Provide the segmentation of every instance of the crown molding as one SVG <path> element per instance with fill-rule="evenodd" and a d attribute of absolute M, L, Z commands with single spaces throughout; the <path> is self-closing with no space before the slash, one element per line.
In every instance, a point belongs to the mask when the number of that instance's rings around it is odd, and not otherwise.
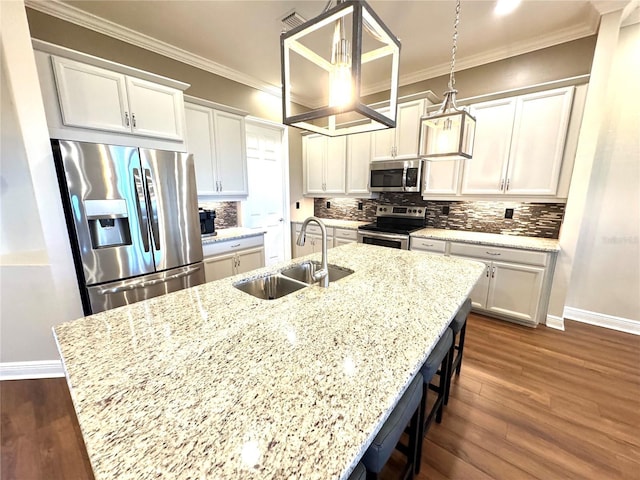
<path fill-rule="evenodd" d="M 456 59 L 456 71 L 459 71 L 479 66 L 542 49 L 582 38 L 596 33 L 599 22 L 599 15 L 592 15 L 587 25 L 564 29 L 549 35 L 531 40 L 508 45 L 508 47 L 502 47 L 479 54 Z M 447 62 L 400 77 L 400 85 L 404 86 L 450 73 L 450 63 Z"/>
<path fill-rule="evenodd" d="M 69 4 L 56 0 L 25 0 L 25 5 L 30 8 L 102 34 L 181 62 L 275 96 L 281 98 L 281 87 L 273 85 L 228 67 L 149 36 L 143 34 L 100 17 L 81 10 Z M 292 97 L 293 101 L 297 102 L 298 98 Z"/>

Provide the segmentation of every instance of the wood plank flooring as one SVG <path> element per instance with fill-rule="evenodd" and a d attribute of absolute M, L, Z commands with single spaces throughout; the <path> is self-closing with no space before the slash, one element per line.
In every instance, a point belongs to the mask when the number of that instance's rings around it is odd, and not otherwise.
<path fill-rule="evenodd" d="M 422 467 L 418 480 L 471 479 L 540 480 L 563 479 L 640 480 L 640 337 L 568 321 L 565 333 L 542 327 L 532 329 L 472 314 L 469 320 L 462 373 L 453 383 L 449 404 L 446 408 L 442 424 L 433 424 L 425 440 Z M 1 436 L 0 479 L 5 480 L 93 479 L 91 469 L 64 378 L 40 380 L 8 381 L 0 383 Z M 395 478 L 402 465 L 400 455 L 393 457 L 382 476 L 385 480 Z"/>

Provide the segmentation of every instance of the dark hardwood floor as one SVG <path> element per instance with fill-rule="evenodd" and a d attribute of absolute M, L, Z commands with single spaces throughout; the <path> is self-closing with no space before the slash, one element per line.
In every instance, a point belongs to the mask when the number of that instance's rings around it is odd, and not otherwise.
<path fill-rule="evenodd" d="M 509 480 L 532 479 L 548 480 L 557 479 L 640 479 L 640 337 L 568 321 L 565 333 L 543 327 L 531 329 L 471 314 L 469 321 L 462 373 L 453 383 L 450 401 L 440 425 L 434 423 L 425 440 L 422 469 L 417 479 L 502 479 Z M 20 480 L 93 479 L 91 469 L 64 378 L 40 380 L 0 382 L 1 436 L 1 480 Z M 383 478 L 394 478 L 401 467 L 401 457 L 394 456 L 383 473 Z"/>

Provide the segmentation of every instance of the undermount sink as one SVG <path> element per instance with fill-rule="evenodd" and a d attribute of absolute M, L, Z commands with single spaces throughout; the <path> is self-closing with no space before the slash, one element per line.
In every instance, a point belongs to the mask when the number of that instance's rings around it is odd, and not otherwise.
<path fill-rule="evenodd" d="M 260 299 L 271 300 L 279 298 L 299 290 L 308 286 L 307 284 L 284 277 L 277 274 L 269 274 L 267 275 L 238 282 L 233 285 L 236 288 Z"/>
<path fill-rule="evenodd" d="M 292 279 L 309 284 L 314 283 L 313 276 L 314 272 L 321 269 L 321 263 L 317 261 L 306 261 L 302 263 L 293 265 L 283 270 L 281 274 Z M 328 264 L 329 282 L 333 282 L 341 279 L 355 272 L 354 271 L 343 267 Z"/>

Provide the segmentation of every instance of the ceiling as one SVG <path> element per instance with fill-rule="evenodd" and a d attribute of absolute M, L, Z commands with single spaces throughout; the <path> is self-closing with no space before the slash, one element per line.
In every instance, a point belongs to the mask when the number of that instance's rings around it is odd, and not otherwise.
<path fill-rule="evenodd" d="M 260 89 L 276 93 L 281 86 L 279 37 L 282 27 L 281 19 L 293 10 L 309 20 L 323 11 L 326 1 L 307 0 L 221 1 L 134 1 L 128 0 L 112 1 L 92 0 L 88 1 L 26 0 L 28 6 L 113 36 Z M 586 0 L 526 0 L 510 15 L 499 17 L 494 14 L 495 1 L 479 0 L 463 0 L 462 4 L 456 60 L 456 70 L 463 69 L 583 37 L 596 32 L 600 15 L 594 3 Z M 450 0 L 429 1 L 409 0 L 370 0 L 369 4 L 402 43 L 400 62 L 400 84 L 404 85 L 448 73 L 450 67 L 455 3 Z M 294 98 L 304 104 L 312 103 L 298 86 Z M 364 89 L 365 93 L 375 93 L 377 82 L 373 79 Z"/>

